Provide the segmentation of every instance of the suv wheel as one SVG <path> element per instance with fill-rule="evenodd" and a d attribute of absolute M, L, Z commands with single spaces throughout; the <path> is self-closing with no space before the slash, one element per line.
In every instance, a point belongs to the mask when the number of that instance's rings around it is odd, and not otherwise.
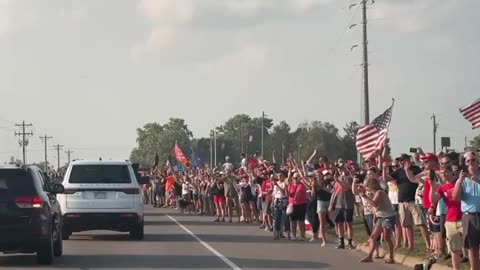
<path fill-rule="evenodd" d="M 40 243 L 39 248 L 37 251 L 37 259 L 40 264 L 46 264 L 44 265 L 50 264 L 53 262 L 54 256 L 54 247 L 53 234 L 54 233 L 50 232 L 49 239 L 44 241 Z"/>
<path fill-rule="evenodd" d="M 69 240 L 69 238 L 71 235 L 71 233 L 67 227 L 62 227 L 61 232 L 61 236 L 62 240 Z"/>
<path fill-rule="evenodd" d="M 138 240 L 143 240 L 144 238 L 144 226 L 143 217 L 142 220 L 133 227 L 130 231 L 130 235 L 133 239 Z"/>
<path fill-rule="evenodd" d="M 54 256 L 59 257 L 63 255 L 63 248 L 62 233 L 62 229 L 59 225 L 55 235 L 55 241 L 53 245 L 53 248 Z"/>

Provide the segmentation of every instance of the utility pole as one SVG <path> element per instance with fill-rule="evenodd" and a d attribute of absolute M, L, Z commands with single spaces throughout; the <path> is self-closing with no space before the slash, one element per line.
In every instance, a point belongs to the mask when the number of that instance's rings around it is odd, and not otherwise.
<path fill-rule="evenodd" d="M 21 136 L 21 140 L 19 140 L 19 144 L 22 146 L 23 154 L 23 164 L 26 164 L 26 146 L 27 146 L 29 142 L 26 136 L 33 136 L 33 134 L 30 130 L 30 132 L 26 132 L 26 127 L 30 127 L 33 125 L 31 124 L 26 124 L 24 120 L 21 124 L 15 124 L 16 127 L 21 127 L 23 131 L 19 132 L 15 132 L 16 137 L 17 136 Z"/>
<path fill-rule="evenodd" d="M 367 25 L 368 21 L 367 16 L 367 2 L 370 0 L 361 0 L 360 4 L 362 9 L 362 44 L 363 58 L 362 62 L 363 72 L 362 80 L 363 94 L 363 99 L 361 99 L 362 114 L 361 118 L 362 122 L 362 125 L 366 125 L 370 123 L 369 104 L 369 73 L 368 50 L 368 36 Z M 357 152 L 357 159 L 363 163 L 363 159 L 360 153 Z M 354 3 L 349 6 L 350 9 L 355 6 L 359 4 L 359 3 Z M 350 27 L 350 29 L 357 25 L 353 23 Z M 351 51 L 357 46 L 359 45 L 355 45 L 351 47 Z M 371 4 L 375 4 L 375 0 L 371 0 Z"/>
<path fill-rule="evenodd" d="M 369 116 L 369 84 L 368 61 L 368 49 L 367 26 L 367 0 L 362 0 L 363 28 L 362 42 L 363 50 L 363 93 L 364 113 L 363 117 L 364 123 L 362 124 L 366 125 L 370 123 Z"/>
<path fill-rule="evenodd" d="M 240 125 L 241 131 L 241 153 L 244 153 L 244 123 L 241 123 L 241 127 Z"/>
<path fill-rule="evenodd" d="M 468 146 L 467 136 L 465 136 L 464 140 L 465 138 L 465 148 L 469 147 Z"/>
<path fill-rule="evenodd" d="M 44 163 L 45 171 L 48 175 L 49 166 L 48 168 L 48 155 L 47 157 L 48 149 L 48 140 L 53 138 L 54 137 L 50 137 L 45 134 L 45 135 L 40 137 L 40 138 L 44 143 L 44 148 L 45 154 L 44 152 L 45 158 Z"/>
<path fill-rule="evenodd" d="M 217 165 L 217 136 L 215 128 L 214 127 L 213 133 L 214 131 L 214 169 Z"/>
<path fill-rule="evenodd" d="M 436 153 L 436 139 L 438 124 L 436 121 L 436 116 L 434 113 L 431 117 L 431 120 L 433 120 L 433 153 Z"/>
<path fill-rule="evenodd" d="M 58 144 L 56 145 L 54 145 L 55 150 L 57 150 L 57 168 L 58 168 L 57 170 L 61 169 L 60 168 L 60 150 L 65 146 Z"/>
<path fill-rule="evenodd" d="M 282 153 L 281 151 L 282 157 L 282 165 L 285 161 L 284 154 L 285 147 L 285 144 L 282 140 Z"/>
<path fill-rule="evenodd" d="M 210 133 L 210 169 L 213 169 L 213 135 L 211 130 Z"/>
<path fill-rule="evenodd" d="M 70 150 L 70 149 L 64 152 L 67 154 L 68 160 L 68 164 L 70 164 L 71 160 L 71 153 L 75 152 L 73 151 Z"/>
<path fill-rule="evenodd" d="M 262 125 L 261 134 L 261 154 L 263 160 L 264 158 L 264 121 L 265 115 L 263 111 L 262 112 L 262 116 L 261 127 Z"/>

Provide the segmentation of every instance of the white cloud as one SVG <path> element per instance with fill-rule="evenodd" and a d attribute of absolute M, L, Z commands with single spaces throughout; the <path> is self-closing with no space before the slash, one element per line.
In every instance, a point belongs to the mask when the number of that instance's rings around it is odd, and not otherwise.
<path fill-rule="evenodd" d="M 20 1 L 14 0 L 0 0 L 0 37 L 4 36 L 19 30 L 24 27 L 30 24 L 34 21 L 36 17 L 36 12 L 30 7 L 25 6 L 27 5 L 22 5 Z"/>
<path fill-rule="evenodd" d="M 301 11 L 301 12 L 309 10 L 314 7 L 320 5 L 324 5 L 329 4 L 334 2 L 334 0 L 289 0 L 289 4 L 297 11 Z"/>
<path fill-rule="evenodd" d="M 84 20 L 88 18 L 88 12 L 87 8 L 72 8 L 62 7 L 59 11 L 59 17 L 63 18 L 64 19 L 68 19 L 74 21 L 80 21 Z"/>
<path fill-rule="evenodd" d="M 192 0 L 160 0 L 162 1 L 154 0 L 142 0 L 139 5 L 139 9 L 142 15 L 154 24 L 154 27 L 160 25 L 171 25 L 182 24 L 191 22 L 193 15 L 194 9 L 194 5 Z"/>
<path fill-rule="evenodd" d="M 413 0 L 406 0 L 402 1 L 378 1 L 373 5 L 369 7 L 369 20 L 376 20 L 388 27 L 400 32 L 419 32 L 427 30 L 451 15 L 454 10 L 458 10 L 459 2 L 457 1 L 445 0 L 425 0 L 419 1 Z"/>
<path fill-rule="evenodd" d="M 138 7 L 139 12 L 147 21 L 151 23 L 151 32 L 147 38 L 143 42 L 132 49 L 132 56 L 136 59 L 145 54 L 151 53 L 157 50 L 165 49 L 176 41 L 181 32 L 189 31 L 195 24 L 197 19 L 213 18 L 225 16 L 231 16 L 244 19 L 255 16 L 261 16 L 263 22 L 276 14 L 284 16 L 285 14 L 298 16 L 300 12 L 305 12 L 319 5 L 325 5 L 333 2 L 333 0 L 219 0 L 204 0 L 200 1 L 188 0 L 142 0 Z M 215 22 L 211 25 L 221 27 L 222 21 Z"/>
<path fill-rule="evenodd" d="M 222 76 L 228 76 L 247 77 L 255 74 L 261 70 L 265 65 L 268 52 L 268 47 L 260 44 L 244 44 L 244 45 L 217 59 L 213 60 L 206 65 L 206 70 L 209 75 L 213 77 Z"/>

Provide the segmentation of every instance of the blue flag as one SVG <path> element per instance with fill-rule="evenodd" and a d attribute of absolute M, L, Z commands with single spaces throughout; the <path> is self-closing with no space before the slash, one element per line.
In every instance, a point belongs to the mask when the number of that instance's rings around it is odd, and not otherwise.
<path fill-rule="evenodd" d="M 205 164 L 198 155 L 194 152 L 192 154 L 192 162 L 194 167 L 199 168 L 204 168 L 205 166 Z"/>

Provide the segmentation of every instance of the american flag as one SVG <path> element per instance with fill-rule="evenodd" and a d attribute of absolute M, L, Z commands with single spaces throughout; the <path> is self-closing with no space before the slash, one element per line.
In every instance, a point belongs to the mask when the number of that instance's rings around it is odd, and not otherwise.
<path fill-rule="evenodd" d="M 372 121 L 371 123 L 364 126 L 359 129 L 356 138 L 356 144 L 357 150 L 361 153 L 365 160 L 367 160 L 374 156 L 375 152 L 381 149 L 386 141 L 390 124 L 392 112 L 393 104 L 387 110 Z"/>
<path fill-rule="evenodd" d="M 463 107 L 459 109 L 462 114 L 467 121 L 471 122 L 472 126 L 472 129 L 479 128 L 480 128 L 480 99 L 477 99 L 476 101 L 469 105 Z"/>

